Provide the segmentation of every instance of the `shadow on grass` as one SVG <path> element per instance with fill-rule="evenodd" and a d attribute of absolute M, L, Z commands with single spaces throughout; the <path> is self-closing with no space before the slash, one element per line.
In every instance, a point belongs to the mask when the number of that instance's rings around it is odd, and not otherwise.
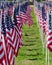
<path fill-rule="evenodd" d="M 19 56 L 39 56 L 36 54 L 22 54 Z"/>
<path fill-rule="evenodd" d="M 30 55 L 26 55 L 29 56 L 39 56 L 36 54 L 28 54 Z"/>
<path fill-rule="evenodd" d="M 28 49 L 26 50 L 31 51 L 36 50 L 36 51 L 40 49 Z"/>
<path fill-rule="evenodd" d="M 32 61 L 37 60 L 43 60 L 40 58 L 30 58 L 32 59 L 27 59 Z"/>
<path fill-rule="evenodd" d="M 29 34 L 25 33 L 25 36 L 32 36 Z"/>
<path fill-rule="evenodd" d="M 26 42 L 36 42 L 38 40 L 26 40 Z"/>
<path fill-rule="evenodd" d="M 34 56 L 35 57 L 36 56 L 43 55 L 39 53 L 35 53 L 37 54 L 20 54 L 20 56 L 31 56 L 29 57 Z"/>
<path fill-rule="evenodd" d="M 23 46 L 32 46 L 36 44 L 34 44 L 23 44 Z"/>

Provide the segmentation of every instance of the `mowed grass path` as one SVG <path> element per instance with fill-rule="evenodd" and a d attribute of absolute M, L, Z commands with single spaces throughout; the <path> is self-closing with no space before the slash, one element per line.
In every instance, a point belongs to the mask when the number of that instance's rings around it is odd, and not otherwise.
<path fill-rule="evenodd" d="M 31 16 L 32 14 L 33 19 L 32 17 L 34 23 L 29 29 L 28 25 L 23 26 L 23 46 L 19 51 L 18 57 L 16 59 L 16 65 L 46 65 L 46 60 L 45 59 L 46 55 L 44 54 L 43 56 L 42 51 L 42 45 L 39 32 L 39 27 L 38 29 L 36 18 L 34 14 L 34 11 L 32 11 Z M 52 65 L 52 61 L 50 59 L 50 65 Z M 50 56 L 50 58 L 51 58 L 51 57 Z"/>

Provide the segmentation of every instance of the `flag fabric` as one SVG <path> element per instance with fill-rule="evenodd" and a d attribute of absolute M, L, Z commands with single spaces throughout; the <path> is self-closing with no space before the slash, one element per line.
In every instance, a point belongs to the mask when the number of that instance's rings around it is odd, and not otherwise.
<path fill-rule="evenodd" d="M 33 24 L 32 19 L 30 18 L 32 18 L 30 14 L 28 13 L 32 11 L 27 8 L 31 6 L 28 5 L 28 2 L 24 3 L 26 4 L 21 4 L 20 7 L 20 12 L 19 13 L 23 23 L 26 24 L 26 23 L 30 26 Z"/>
<path fill-rule="evenodd" d="M 41 8 L 40 4 L 38 4 L 38 14 L 37 12 L 38 20 L 40 22 L 38 22 L 41 28 L 43 29 L 43 25 L 42 16 L 42 6 Z"/>
<path fill-rule="evenodd" d="M 30 7 L 29 2 L 26 2 L 24 6 L 26 7 L 24 7 L 26 11 L 27 19 L 28 22 L 27 22 L 30 27 L 33 23 L 32 18 L 32 17 L 30 13 L 32 12 L 32 8 Z"/>
<path fill-rule="evenodd" d="M 51 20 L 52 15 L 52 11 L 51 10 L 48 14 L 48 28 L 47 39 L 47 47 L 52 53 L 52 22 L 51 24 L 52 18 Z"/>
<path fill-rule="evenodd" d="M 6 33 L 7 45 L 7 51 L 9 63 L 14 65 L 14 61 L 13 63 L 14 59 L 14 49 L 16 42 L 15 38 L 16 40 L 16 34 L 12 21 L 10 16 L 9 15 L 8 13 L 6 16 L 5 22 L 6 24 Z"/>
<path fill-rule="evenodd" d="M 46 31 L 46 36 L 47 40 L 45 41 L 47 41 L 46 45 L 50 52 L 51 51 L 52 53 L 52 27 L 51 20 L 52 22 L 51 16 L 52 18 L 52 14 L 51 7 L 52 9 L 51 3 L 46 3 L 46 9 L 45 7 L 47 16 L 47 20 L 46 24 L 47 22 Z"/>
<path fill-rule="evenodd" d="M 16 21 L 17 24 L 14 26 L 17 33 L 17 38 L 18 36 L 16 45 L 15 50 L 15 54 L 17 57 L 19 49 L 22 45 L 22 28 L 23 22 L 21 22 L 21 19 L 19 15 L 19 6 L 15 9 L 14 13 L 15 12 L 14 14 L 15 18 L 14 19 L 14 23 Z"/>
<path fill-rule="evenodd" d="M 47 17 L 45 8 L 45 4 L 43 4 L 42 9 L 42 16 L 43 28 L 43 32 L 46 33 L 46 29 L 47 23 Z"/>
<path fill-rule="evenodd" d="M 6 42 L 6 36 L 5 38 L 6 34 L 5 36 L 6 31 L 4 23 L 4 11 L 2 7 L 1 12 L 2 10 L 2 14 L 1 18 L 2 16 L 1 23 L 1 32 L 0 30 L 1 34 L 1 39 L 2 41 L 1 42 L 3 46 L 4 52 L 5 56 L 4 61 L 3 59 L 3 64 L 1 65 L 9 65 L 7 53 L 6 46 L 7 45 Z M 3 54 L 2 51 L 1 52 L 2 53 L 1 56 L 1 57 L 4 56 L 4 55 L 2 55 Z M 2 50 L 2 46 L 1 49 Z"/>
<path fill-rule="evenodd" d="M 5 41 L 3 34 L 1 36 L 2 38 L 0 40 L 0 64 L 3 65 L 9 65 L 7 56 L 6 51 L 5 44 L 4 40 Z"/>
<path fill-rule="evenodd" d="M 39 6 L 43 4 L 38 4 L 36 1 L 34 4 L 34 11 L 38 19 L 38 21 L 40 28 L 44 29 L 43 28 L 43 24 L 42 19 L 42 6 Z"/>

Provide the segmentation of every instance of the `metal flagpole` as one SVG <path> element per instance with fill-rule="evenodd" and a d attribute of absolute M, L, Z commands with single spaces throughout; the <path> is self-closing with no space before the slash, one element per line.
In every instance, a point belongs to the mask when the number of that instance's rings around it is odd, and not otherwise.
<path fill-rule="evenodd" d="M 46 45 L 46 65 L 48 65 L 48 50 Z M 47 13 L 47 22 L 48 22 L 48 11 Z M 48 0 L 46 0 L 46 1 L 47 1 Z M 47 42 L 47 39 L 46 40 Z M 47 23 L 47 24 L 48 24 L 48 23 Z"/>
<path fill-rule="evenodd" d="M 49 51 L 46 45 L 46 65 L 50 65 L 50 64 L 49 60 L 50 62 L 49 58 L 50 59 L 49 55 Z M 49 10 L 47 13 L 47 22 L 50 22 L 49 21 L 49 17 L 48 19 L 49 14 Z M 48 24 L 49 23 L 47 23 L 47 24 Z"/>
<path fill-rule="evenodd" d="M 50 60 L 49 53 L 49 49 L 48 51 L 48 65 L 50 65 Z"/>
<path fill-rule="evenodd" d="M 48 65 L 48 50 L 46 45 L 46 65 Z M 47 22 L 48 22 L 48 11 L 47 13 Z M 47 39 L 46 40 L 47 42 Z M 47 24 L 48 24 L 48 23 L 47 23 Z"/>
<path fill-rule="evenodd" d="M 46 45 L 46 65 L 49 65 L 47 63 L 48 61 L 47 56 L 48 56 L 47 52 L 48 54 L 47 50 L 48 52 L 47 47 Z"/>
<path fill-rule="evenodd" d="M 43 48 L 42 47 L 43 51 L 43 55 L 44 53 L 44 40 L 43 29 L 40 29 L 40 33 L 42 41 L 42 46 Z M 41 6 L 42 8 L 42 4 L 41 2 Z M 42 3 L 42 0 L 41 1 Z"/>
<path fill-rule="evenodd" d="M 48 65 L 50 65 L 50 61 L 49 58 L 50 60 L 49 53 L 49 49 L 48 51 Z M 47 1 L 48 1 L 49 0 L 47 0 Z M 52 15 L 51 14 L 51 16 L 52 16 Z M 48 19 L 48 21 L 49 21 L 49 20 Z"/>

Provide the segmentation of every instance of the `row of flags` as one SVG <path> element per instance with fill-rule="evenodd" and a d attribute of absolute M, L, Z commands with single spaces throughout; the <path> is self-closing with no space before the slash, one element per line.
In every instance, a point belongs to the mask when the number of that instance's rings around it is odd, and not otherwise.
<path fill-rule="evenodd" d="M 15 65 L 15 57 L 19 56 L 18 55 L 18 52 L 20 48 L 21 48 L 23 44 L 22 43 L 22 26 L 26 24 L 28 24 L 28 26 L 31 26 L 33 24 L 32 17 L 30 14 L 32 10 L 31 7 L 30 7 L 28 2 L 21 3 L 15 2 L 0 2 L 0 65 L 12 65 L 10 64 Z"/>
<path fill-rule="evenodd" d="M 52 53 L 52 2 L 47 1 L 49 2 L 43 2 L 39 3 L 35 1 L 34 4 L 34 11 L 37 17 L 39 25 L 41 29 L 42 30 L 43 30 L 44 35 L 45 33 L 46 41 L 46 45 L 50 52 L 51 51 Z"/>

